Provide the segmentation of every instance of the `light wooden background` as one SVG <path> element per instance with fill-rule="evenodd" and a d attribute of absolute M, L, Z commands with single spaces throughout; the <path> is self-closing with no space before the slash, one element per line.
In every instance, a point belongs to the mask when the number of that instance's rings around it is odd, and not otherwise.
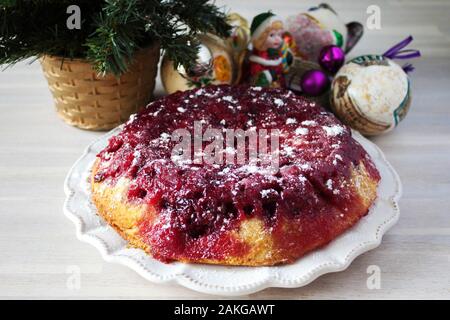
<path fill-rule="evenodd" d="M 405 121 L 392 133 L 373 139 L 382 149 L 401 177 L 404 187 L 400 221 L 385 236 L 380 247 L 357 258 L 346 271 L 323 276 L 306 287 L 295 289 L 268 289 L 245 298 L 291 298 L 295 299 L 350 298 L 390 299 L 395 298 L 450 298 L 450 39 L 450 1 L 440 0 L 382 1 L 378 0 L 360 1 L 329 1 L 344 19 L 365 22 L 367 17 L 366 11 L 368 4 L 376 4 L 381 8 L 382 30 L 367 31 L 364 37 L 351 54 L 381 53 L 411 33 L 415 38 L 413 47 L 421 50 L 424 57 L 414 63 L 417 70 L 412 74 L 413 92 L 413 105 Z M 94 247 L 76 240 L 74 226 L 63 214 L 62 207 L 64 198 L 63 181 L 68 170 L 84 149 L 99 133 L 84 131 L 70 127 L 57 118 L 47 86 L 38 63 L 30 65 L 23 63 L 0 73 L 0 297 L 9 298 L 215 298 L 174 285 L 158 285 L 150 283 L 126 267 L 105 262 Z M 217 1 L 249 18 L 264 10 L 271 9 L 281 17 L 302 11 L 319 2 L 307 1 L 240 1 Z M 381 270 L 381 290 L 369 290 L 366 285 L 369 265 L 378 265 Z M 81 288 L 73 291 L 67 287 L 68 273 L 74 266 L 81 270 Z M 162 95 L 161 85 L 157 85 L 157 94 Z"/>

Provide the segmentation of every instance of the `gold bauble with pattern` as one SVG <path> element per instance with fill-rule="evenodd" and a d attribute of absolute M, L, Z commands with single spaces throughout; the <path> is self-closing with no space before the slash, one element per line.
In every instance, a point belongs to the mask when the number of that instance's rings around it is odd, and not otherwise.
<path fill-rule="evenodd" d="M 224 40 L 214 35 L 209 34 L 199 35 L 200 46 L 196 61 L 193 67 L 188 71 L 182 66 L 175 68 L 172 60 L 170 60 L 166 54 L 163 58 L 161 66 L 161 78 L 163 86 L 168 94 L 178 91 L 183 91 L 211 84 L 232 84 L 235 75 L 232 56 L 228 43 Z"/>

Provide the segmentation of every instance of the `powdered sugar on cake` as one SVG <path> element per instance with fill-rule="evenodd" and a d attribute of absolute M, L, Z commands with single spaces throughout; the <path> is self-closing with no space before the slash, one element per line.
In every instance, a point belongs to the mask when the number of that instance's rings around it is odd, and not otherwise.
<path fill-rule="evenodd" d="M 215 246 L 217 235 L 231 229 L 241 220 L 256 215 L 264 220 L 267 228 L 277 229 L 277 220 L 283 217 L 305 217 L 317 214 L 314 209 L 321 202 L 326 208 L 331 203 L 335 206 L 351 201 L 352 195 L 342 182 L 350 177 L 351 168 L 362 161 L 370 175 L 379 179 L 378 173 L 364 150 L 351 136 L 351 131 L 330 113 L 313 102 L 282 89 L 239 86 L 210 86 L 185 92 L 179 92 L 154 102 L 127 122 L 121 133 L 110 139 L 108 146 L 98 156 L 100 160 L 98 170 L 94 178 L 96 182 L 104 181 L 113 184 L 123 177 L 132 181 L 127 194 L 129 201 L 150 204 L 156 208 L 161 218 L 161 225 L 142 226 L 140 232 L 145 234 L 160 259 L 174 259 L 180 251 L 186 253 L 186 243 L 190 244 L 189 252 L 210 257 L 219 254 L 215 249 L 196 249 L 196 239 L 207 239 L 203 246 Z M 240 164 L 236 162 L 207 164 L 187 161 L 172 151 L 177 142 L 170 138 L 175 130 L 182 128 L 193 132 L 195 121 L 201 122 L 203 132 L 208 128 L 254 130 L 269 129 L 279 129 L 279 169 L 275 172 L 263 162 Z M 236 149 L 224 146 L 222 156 L 236 155 Z"/>

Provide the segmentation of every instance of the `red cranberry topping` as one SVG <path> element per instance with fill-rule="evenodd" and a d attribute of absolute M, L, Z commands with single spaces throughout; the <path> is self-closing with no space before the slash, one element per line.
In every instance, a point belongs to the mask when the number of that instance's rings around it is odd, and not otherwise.
<path fill-rule="evenodd" d="M 143 202 L 153 205 L 158 209 L 159 221 L 155 224 L 141 223 L 141 233 L 152 246 L 153 254 L 162 261 L 184 257 L 218 259 L 226 255 L 244 253 L 247 247 L 224 235 L 242 220 L 257 216 L 263 219 L 267 227 L 275 232 L 281 218 L 307 221 L 316 217 L 327 219 L 326 213 L 336 207 L 351 210 L 354 198 L 346 184 L 352 164 L 357 164 L 362 161 L 371 176 L 378 180 L 379 174 L 365 151 L 351 136 L 351 131 L 333 115 L 312 101 L 282 89 L 237 86 L 212 86 L 204 88 L 176 93 L 153 102 L 128 122 L 117 136 L 111 138 L 108 145 L 98 156 L 101 161 L 95 181 L 106 181 L 113 184 L 122 176 L 132 180 L 128 195 L 130 201 Z M 194 121 L 202 121 L 203 133 L 207 128 L 256 129 L 278 129 L 281 133 L 280 139 L 279 172 L 271 173 L 263 166 L 228 164 L 213 165 L 205 164 L 176 164 L 171 159 L 171 152 L 177 141 L 171 141 L 171 135 L 176 129 L 185 128 L 194 135 Z"/>

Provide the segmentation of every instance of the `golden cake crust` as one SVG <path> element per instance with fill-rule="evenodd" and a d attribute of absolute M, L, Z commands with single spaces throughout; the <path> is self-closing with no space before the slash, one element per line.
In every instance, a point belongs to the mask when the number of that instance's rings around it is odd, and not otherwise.
<path fill-rule="evenodd" d="M 248 253 L 244 255 L 227 256 L 220 260 L 204 259 L 180 259 L 181 262 L 250 266 L 267 266 L 286 263 L 294 261 L 310 251 L 325 245 L 352 226 L 363 216 L 367 214 L 377 195 L 377 187 L 378 181 L 370 177 L 361 161 L 360 164 L 352 169 L 349 186 L 359 200 L 359 208 L 349 213 L 345 212 L 345 219 L 332 220 L 333 224 L 327 234 L 305 244 L 300 251 L 296 251 L 293 255 L 282 248 L 278 248 L 269 229 L 264 227 L 264 222 L 256 216 L 242 221 L 239 227 L 235 230 L 229 231 L 235 239 L 248 247 Z M 91 178 L 92 200 L 98 210 L 98 214 L 102 217 L 133 247 L 140 248 L 152 255 L 152 247 L 144 241 L 139 233 L 139 225 L 142 220 L 156 222 L 158 218 L 155 208 L 149 205 L 137 204 L 127 201 L 127 191 L 130 183 L 124 178 L 113 186 L 105 182 L 95 182 L 94 178 L 98 169 L 99 159 L 93 166 Z M 286 233 L 286 239 L 291 235 L 298 239 L 298 226 L 286 220 L 283 227 Z M 335 208 L 337 214 L 344 214 L 339 209 Z M 316 220 L 317 224 L 323 222 Z"/>
<path fill-rule="evenodd" d="M 99 214 L 127 240 L 131 246 L 141 248 L 158 260 L 165 262 L 176 261 L 213 264 L 255 266 L 272 265 L 292 262 L 309 252 L 325 245 L 358 222 L 369 210 L 376 198 L 379 173 L 365 150 L 352 136 L 351 130 L 340 122 L 335 116 L 312 101 L 282 89 L 239 86 L 210 86 L 167 96 L 150 104 L 126 124 L 121 132 L 109 139 L 108 144 L 98 155 L 91 176 L 92 198 Z M 267 163 L 258 157 L 256 162 L 241 162 L 237 159 L 244 154 L 250 155 L 250 143 L 239 151 L 235 137 L 220 150 L 213 151 L 223 159 L 210 164 L 204 157 L 211 146 L 205 138 L 196 147 L 195 131 L 205 135 L 209 127 L 228 136 L 229 131 L 240 130 L 246 134 L 257 133 L 259 139 L 269 139 L 271 153 L 277 157 L 276 163 Z M 177 148 L 179 141 L 174 135 L 179 129 L 188 134 L 181 140 L 193 143 L 180 152 Z M 272 130 L 278 132 L 277 141 L 272 145 Z M 179 162 L 181 154 L 189 158 Z M 201 162 L 197 161 L 197 153 L 202 155 Z"/>

